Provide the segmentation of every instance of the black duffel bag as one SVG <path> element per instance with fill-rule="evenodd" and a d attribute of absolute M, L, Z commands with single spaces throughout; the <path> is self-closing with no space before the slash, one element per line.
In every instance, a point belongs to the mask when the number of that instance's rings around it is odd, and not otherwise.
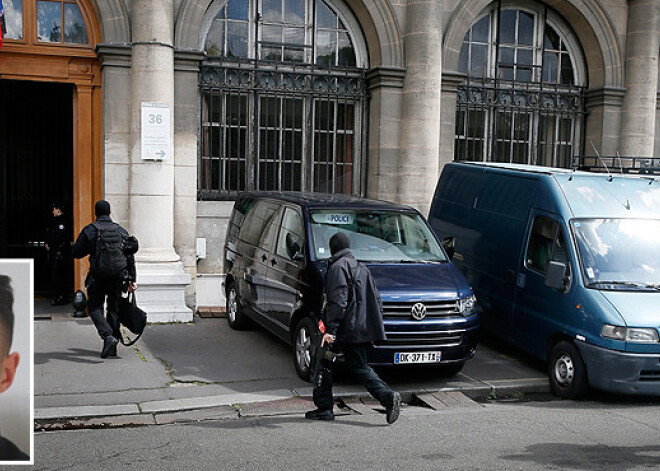
<path fill-rule="evenodd" d="M 123 339 L 123 335 L 120 339 L 123 345 L 128 346 L 133 345 L 141 336 L 146 326 L 147 318 L 147 313 L 137 306 L 135 292 L 129 292 L 127 297 L 121 296 L 119 297 L 118 306 L 118 316 L 120 324 L 124 325 L 129 331 L 136 335 L 135 339 L 129 340 L 127 344 Z"/>

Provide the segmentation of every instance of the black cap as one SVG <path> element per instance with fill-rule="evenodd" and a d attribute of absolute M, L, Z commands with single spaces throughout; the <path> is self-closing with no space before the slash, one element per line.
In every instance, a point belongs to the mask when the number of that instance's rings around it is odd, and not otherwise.
<path fill-rule="evenodd" d="M 329 242 L 330 251 L 332 255 L 334 255 L 341 250 L 350 248 L 350 239 L 344 232 L 338 232 L 332 236 Z"/>
<path fill-rule="evenodd" d="M 95 203 L 95 215 L 97 216 L 110 215 L 110 204 L 108 201 L 104 200 L 100 200 Z"/>

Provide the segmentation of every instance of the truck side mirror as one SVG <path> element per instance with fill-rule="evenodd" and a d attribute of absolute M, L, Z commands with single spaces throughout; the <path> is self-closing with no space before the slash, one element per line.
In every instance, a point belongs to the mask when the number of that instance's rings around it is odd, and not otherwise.
<path fill-rule="evenodd" d="M 563 291 L 566 286 L 566 276 L 567 266 L 564 262 L 550 261 L 547 266 L 546 278 L 545 285 L 551 288 L 555 289 L 559 291 Z"/>
<path fill-rule="evenodd" d="M 451 260 L 453 257 L 455 252 L 454 245 L 454 238 L 452 237 L 447 237 L 443 240 L 442 245 L 448 256 Z"/>

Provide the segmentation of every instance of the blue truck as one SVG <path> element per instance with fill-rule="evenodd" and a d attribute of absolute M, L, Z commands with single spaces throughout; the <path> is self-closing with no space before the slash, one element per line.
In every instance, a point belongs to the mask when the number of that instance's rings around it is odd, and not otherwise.
<path fill-rule="evenodd" d="M 444 167 L 432 203 L 428 221 L 453 255 L 453 260 L 474 290 L 480 310 L 480 326 L 546 363 L 552 392 L 561 397 L 573 398 L 585 395 L 591 387 L 612 392 L 660 396 L 660 179 L 649 176 L 627 176 L 510 164 L 452 163 Z"/>

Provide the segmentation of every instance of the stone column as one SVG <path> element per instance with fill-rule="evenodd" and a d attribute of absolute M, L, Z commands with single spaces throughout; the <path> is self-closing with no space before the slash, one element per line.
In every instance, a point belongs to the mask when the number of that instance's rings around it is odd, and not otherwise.
<path fill-rule="evenodd" d="M 441 57 L 443 41 L 442 12 L 443 2 L 436 0 L 408 0 L 406 7 L 406 33 L 404 37 L 407 70 L 404 82 L 399 164 L 398 169 L 398 201 L 415 207 L 427 216 L 439 173 L 441 83 L 442 65 Z"/>
<path fill-rule="evenodd" d="M 626 37 L 626 92 L 623 104 L 621 136 L 621 156 L 652 156 L 654 150 L 655 118 L 658 87 L 658 64 L 660 45 L 660 2 L 656 0 L 629 0 L 628 29 Z"/>
<path fill-rule="evenodd" d="M 181 259 L 174 249 L 174 207 L 175 159 L 173 154 L 164 160 L 143 160 L 141 152 L 141 107 L 144 102 L 169 104 L 171 121 L 170 131 L 171 153 L 175 152 L 173 135 L 174 117 L 174 23 L 173 0 L 135 0 L 131 11 L 133 42 L 131 70 L 132 86 L 131 117 L 130 220 L 130 229 L 140 240 L 140 250 L 136 257 L 140 305 L 148 314 L 149 322 L 192 321 L 192 311 L 184 304 L 184 289 L 190 282 L 190 275 L 184 271 Z M 189 223 L 194 225 L 194 216 Z"/>

